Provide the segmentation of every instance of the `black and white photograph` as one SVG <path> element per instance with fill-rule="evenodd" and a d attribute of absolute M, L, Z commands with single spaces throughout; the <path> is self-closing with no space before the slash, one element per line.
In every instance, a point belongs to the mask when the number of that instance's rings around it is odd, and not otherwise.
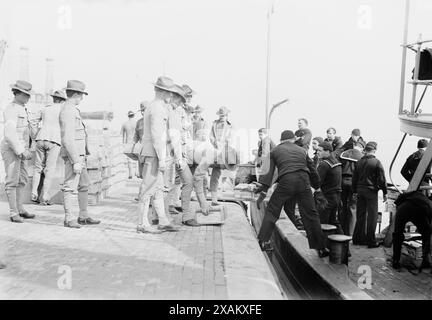
<path fill-rule="evenodd" d="M 270 319 L 268 303 L 307 300 L 432 300 L 432 143 L 432 0 L 1 0 L 0 13 L 0 300 L 116 300 L 163 301 L 154 319 L 217 318 Z"/>

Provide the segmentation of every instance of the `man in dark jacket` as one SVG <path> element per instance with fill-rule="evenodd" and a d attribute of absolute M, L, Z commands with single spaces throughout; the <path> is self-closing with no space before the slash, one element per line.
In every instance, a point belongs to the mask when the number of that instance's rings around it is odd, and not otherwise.
<path fill-rule="evenodd" d="M 318 155 L 318 148 L 319 144 L 323 142 L 325 140 L 321 137 L 314 137 L 312 141 L 312 150 L 314 151 L 314 155 L 312 159 L 312 160 L 314 164 L 315 168 L 319 168 L 318 167 L 320 160 L 319 156 Z"/>
<path fill-rule="evenodd" d="M 353 197 L 352 178 L 355 167 L 356 162 L 363 157 L 363 151 L 366 144 L 362 141 L 357 141 L 355 144 L 353 149 L 346 150 L 340 155 L 340 159 L 342 166 L 342 182 L 341 186 L 342 190 L 341 196 L 342 206 L 339 216 L 341 225 L 345 235 L 352 236 L 356 222 L 356 202 Z"/>
<path fill-rule="evenodd" d="M 409 193 L 401 194 L 395 202 L 397 209 L 395 219 L 395 227 L 393 235 L 393 268 L 398 269 L 400 268 L 401 247 L 404 240 L 404 233 L 406 222 L 412 222 L 417 227 L 417 231 L 422 235 L 422 249 L 423 257 L 421 268 L 431 268 L 430 257 L 431 225 L 432 221 L 432 202 L 420 191 Z"/>
<path fill-rule="evenodd" d="M 409 156 L 401 170 L 401 173 L 404 178 L 409 182 L 411 181 L 424 153 L 424 152 L 428 145 L 428 141 L 425 139 L 420 139 L 417 144 L 417 146 L 418 150 Z M 427 185 L 429 183 L 430 179 L 429 177 L 425 177 L 423 180 L 423 185 Z M 427 171 L 428 172 L 432 171 L 431 170 L 431 164 L 429 164 Z"/>
<path fill-rule="evenodd" d="M 324 141 L 318 146 L 318 155 L 321 160 L 317 170 L 321 181 L 321 189 L 327 201 L 327 204 L 323 210 L 319 210 L 321 224 L 331 224 L 336 226 L 338 234 L 343 234 L 343 233 L 337 214 L 340 201 L 341 188 L 342 172 L 341 163 L 336 159 L 332 153 L 333 152 L 333 148 L 330 142 Z"/>
<path fill-rule="evenodd" d="M 340 148 L 341 152 L 346 150 L 353 149 L 354 147 L 354 143 L 358 141 L 362 141 L 362 142 L 366 143 L 362 137 L 361 138 L 361 134 L 360 129 L 353 129 L 351 135 L 350 139 L 344 143 L 344 145 Z"/>
<path fill-rule="evenodd" d="M 324 141 L 332 143 L 331 144 L 334 152 L 338 150 L 343 146 L 343 142 L 341 138 L 337 136 L 336 135 L 336 129 L 332 127 L 331 127 L 326 130 L 327 136 L 328 137 L 324 139 Z"/>
<path fill-rule="evenodd" d="M 325 239 L 322 231 L 318 213 L 317 213 L 311 191 L 311 186 L 319 191 L 319 187 L 320 183 L 318 174 L 311 160 L 308 156 L 306 150 L 294 144 L 296 138 L 291 130 L 285 130 L 281 136 L 281 143 L 272 150 L 270 154 L 270 168 L 268 174 L 260 178 L 261 186 L 255 192 L 266 192 L 271 185 L 275 168 L 278 170 L 278 177 L 276 181 L 278 184 L 269 201 L 265 215 L 258 236 L 262 250 L 267 250 L 271 247 L 269 241 L 274 230 L 276 222 L 279 218 L 282 207 L 289 200 L 295 197 L 298 201 L 300 214 L 302 218 L 306 232 L 310 249 L 317 249 L 319 257 L 327 256 L 329 252 L 325 247 Z"/>
<path fill-rule="evenodd" d="M 377 143 L 373 142 L 367 142 L 365 149 L 365 155 L 357 162 L 353 173 L 352 184 L 354 197 L 357 197 L 357 221 L 354 232 L 353 239 L 354 244 L 366 245 L 370 248 L 375 248 L 379 246 L 375 237 L 375 232 L 377 223 L 378 209 L 378 191 L 382 189 L 384 201 L 387 201 L 387 189 L 384 169 L 380 161 L 374 156 L 377 148 Z M 365 235 L 365 224 L 367 229 Z"/>

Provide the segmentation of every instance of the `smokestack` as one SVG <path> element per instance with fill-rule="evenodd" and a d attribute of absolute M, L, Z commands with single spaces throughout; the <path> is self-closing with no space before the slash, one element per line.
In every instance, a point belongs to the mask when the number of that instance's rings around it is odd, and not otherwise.
<path fill-rule="evenodd" d="M 20 80 L 29 81 L 29 51 L 28 47 L 20 47 L 20 71 L 19 78 Z"/>
<path fill-rule="evenodd" d="M 53 73 L 54 67 L 54 59 L 50 58 L 46 58 L 46 76 L 45 89 L 45 93 L 48 95 L 53 93 L 54 89 L 54 77 Z"/>

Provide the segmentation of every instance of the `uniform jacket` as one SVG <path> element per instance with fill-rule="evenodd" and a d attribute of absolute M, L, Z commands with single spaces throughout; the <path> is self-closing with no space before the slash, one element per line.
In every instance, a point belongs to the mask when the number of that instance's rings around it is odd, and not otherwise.
<path fill-rule="evenodd" d="M 383 167 L 380 161 L 373 155 L 365 155 L 355 164 L 355 169 L 353 173 L 352 184 L 353 192 L 357 194 L 357 189 L 361 187 L 370 189 L 375 191 L 382 190 L 384 195 L 387 195 L 387 190 L 385 174 Z"/>
<path fill-rule="evenodd" d="M 29 146 L 29 142 L 30 132 L 27 112 L 25 107 L 14 102 L 7 105 L 4 111 L 4 137 L 1 144 L 1 150 L 13 150 L 16 155 L 22 154 Z"/>
<path fill-rule="evenodd" d="M 227 141 L 229 141 L 232 137 L 232 129 L 233 129 L 231 124 L 228 120 L 224 125 L 218 120 L 215 120 L 212 125 L 212 127 L 210 133 L 210 141 L 216 149 L 218 146 L 223 144 Z"/>
<path fill-rule="evenodd" d="M 340 149 L 342 150 L 340 151 L 344 151 L 347 150 L 352 149 L 354 148 L 354 144 L 355 142 L 352 138 L 351 136 L 348 141 L 346 141 Z M 358 140 L 359 141 L 365 142 L 366 143 L 362 137 L 360 136 Z"/>
<path fill-rule="evenodd" d="M 427 198 L 421 191 L 416 191 L 414 192 L 400 194 L 396 200 L 394 202 L 396 206 L 400 206 L 403 203 L 408 201 L 409 202 L 416 208 L 421 209 L 419 210 L 415 210 L 414 213 L 417 214 L 422 214 L 426 215 L 427 219 L 431 225 L 432 221 L 432 201 Z"/>
<path fill-rule="evenodd" d="M 341 138 L 337 136 L 334 136 L 336 137 L 332 140 L 328 139 L 330 138 L 325 138 L 324 141 L 332 143 L 333 151 L 339 150 L 338 149 L 342 148 L 343 144 L 344 144 Z"/>
<path fill-rule="evenodd" d="M 282 176 L 286 174 L 301 171 L 309 173 L 312 187 L 316 190 L 320 185 L 320 179 L 311 159 L 309 157 L 306 150 L 293 143 L 287 141 L 280 144 L 273 149 L 270 153 L 270 167 L 268 173 L 265 175 L 260 177 L 259 182 L 267 187 L 271 186 L 275 169 L 277 168 L 278 172 L 278 177 L 276 181 L 279 181 Z"/>
<path fill-rule="evenodd" d="M 62 146 L 60 155 L 63 157 L 68 157 L 73 164 L 80 162 L 80 156 L 89 154 L 87 146 L 87 136 L 84 123 L 81 118 L 80 112 L 76 105 L 67 99 L 62 106 L 59 117 L 60 121 L 61 139 L 61 144 Z"/>
<path fill-rule="evenodd" d="M 134 143 L 141 142 L 143 136 L 143 132 L 144 126 L 143 128 L 144 119 L 142 118 L 138 120 L 136 124 L 134 138 Z"/>
<path fill-rule="evenodd" d="M 160 162 L 166 162 L 167 142 L 167 126 L 168 116 L 166 103 L 162 100 L 156 99 L 151 102 L 144 112 L 143 121 L 143 134 L 141 155 L 144 156 L 157 157 Z"/>
<path fill-rule="evenodd" d="M 124 123 L 121 128 L 121 134 L 123 141 L 123 143 L 129 143 L 133 142 L 136 126 L 136 121 L 132 119 L 130 119 Z"/>
<path fill-rule="evenodd" d="M 363 157 L 363 153 L 360 151 L 356 149 L 349 149 L 351 150 L 344 151 L 340 156 L 340 161 L 342 164 L 342 176 L 345 177 L 352 177 L 355 167 L 355 163 Z"/>
<path fill-rule="evenodd" d="M 53 103 L 55 104 L 48 105 L 42 109 L 41 114 L 41 121 L 39 125 L 40 128 L 36 136 L 36 141 L 40 140 L 44 140 L 53 142 L 61 146 L 61 137 L 59 117 L 61 109 L 62 109 L 63 103 Z"/>
<path fill-rule="evenodd" d="M 404 178 L 409 182 L 410 182 L 414 175 L 416 169 L 419 164 L 424 153 L 424 149 L 419 149 L 408 157 L 406 161 L 401 170 L 401 173 Z M 427 173 L 431 171 L 431 165 L 430 163 L 427 169 Z M 424 178 L 424 182 L 429 182 L 431 178 Z"/>
<path fill-rule="evenodd" d="M 317 170 L 320 178 L 321 184 L 321 188 L 324 194 L 327 193 L 340 192 L 342 191 L 341 187 L 342 175 L 342 166 L 340 162 L 331 154 L 330 157 L 326 159 L 322 159 L 318 166 Z"/>

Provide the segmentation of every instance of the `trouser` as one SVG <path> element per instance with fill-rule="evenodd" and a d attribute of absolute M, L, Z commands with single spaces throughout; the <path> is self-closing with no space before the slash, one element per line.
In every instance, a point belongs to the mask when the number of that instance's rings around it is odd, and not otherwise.
<path fill-rule="evenodd" d="M 423 260 L 430 260 L 431 240 L 431 228 L 430 221 L 427 216 L 427 212 L 422 211 L 417 207 L 408 201 L 398 205 L 395 218 L 395 227 L 393 235 L 393 262 L 400 262 L 401 250 L 402 244 L 404 240 L 404 234 L 405 226 L 407 222 L 411 222 L 417 227 L 417 231 L 422 235 L 422 246 Z"/>
<path fill-rule="evenodd" d="M 127 158 L 128 173 L 130 178 L 133 177 L 134 177 L 135 173 L 134 163 L 135 161 L 128 157 Z"/>
<path fill-rule="evenodd" d="M 45 201 L 50 199 L 49 194 L 52 180 L 55 174 L 56 166 L 57 161 L 60 150 L 60 145 L 50 141 L 42 140 L 38 140 L 36 143 L 36 149 L 34 167 L 33 177 L 32 182 L 32 195 L 36 197 L 38 196 L 38 192 L 37 192 L 40 180 L 41 173 L 44 172 L 44 177 L 42 193 L 42 200 Z"/>
<path fill-rule="evenodd" d="M 309 174 L 301 171 L 289 173 L 282 176 L 268 203 L 264 218 L 257 238 L 263 243 L 269 240 L 275 228 L 275 223 L 279 218 L 281 210 L 284 204 L 294 198 L 298 200 L 300 214 L 302 219 L 309 243 L 310 249 L 321 249 L 325 247 L 325 238 L 321 228 L 320 219 L 316 209 L 310 185 Z"/>
<path fill-rule="evenodd" d="M 338 212 L 340 200 L 340 192 L 335 192 L 325 193 L 323 192 L 324 195 L 327 201 L 327 205 L 326 206 L 323 210 L 319 212 L 321 224 L 329 224 L 333 225 L 337 227 L 337 233 L 339 234 L 343 234 L 343 231 L 340 223 L 338 217 Z"/>
<path fill-rule="evenodd" d="M 14 152 L 14 151 L 8 148 L 6 148 L 1 150 L 2 158 L 3 158 L 6 177 L 5 178 L 5 192 L 8 200 L 10 216 L 12 217 L 24 212 L 23 203 L 23 190 L 28 181 L 28 177 L 27 168 L 25 161 L 19 158 Z"/>
<path fill-rule="evenodd" d="M 194 210 L 191 210 L 191 197 L 193 189 L 193 177 L 190 169 L 186 161 L 184 160 L 180 162 L 180 166 L 171 166 L 170 161 L 168 162 L 167 166 L 174 167 L 175 171 L 179 178 L 182 186 L 181 191 L 181 205 L 183 213 L 182 220 L 184 221 L 196 218 L 196 214 Z M 178 185 L 175 177 L 174 181 L 175 180 L 171 187 L 169 195 L 170 199 L 169 204 L 175 204 L 173 203 L 179 199 L 174 198 L 176 193 L 176 189 Z"/>
<path fill-rule="evenodd" d="M 358 188 L 357 205 L 357 220 L 353 236 L 353 244 L 366 245 L 373 244 L 376 242 L 375 233 L 377 224 L 378 210 L 378 192 L 370 189 L 364 188 Z"/>
<path fill-rule="evenodd" d="M 205 188 L 207 180 L 207 171 L 209 166 L 207 163 L 203 162 L 202 163 L 189 165 L 190 170 L 193 176 L 193 186 L 200 206 L 203 211 L 206 211 L 208 207 L 205 194 L 206 194 Z"/>
<path fill-rule="evenodd" d="M 75 173 L 73 169 L 73 165 L 69 158 L 64 158 L 65 168 L 65 177 L 62 189 L 64 202 L 63 204 L 65 213 L 65 221 L 70 222 L 73 218 L 72 208 L 72 204 L 73 192 L 78 191 L 79 217 L 82 218 L 88 218 L 88 213 L 87 209 L 88 205 L 88 192 L 90 183 L 90 179 L 88 173 L 86 165 L 86 160 L 84 155 L 80 155 L 80 162 L 82 166 L 82 169 L 80 173 Z"/>
<path fill-rule="evenodd" d="M 222 169 L 219 165 L 214 165 L 212 169 L 212 171 L 210 181 L 210 190 L 212 195 L 212 199 L 213 201 L 217 201 L 218 187 Z"/>
<path fill-rule="evenodd" d="M 164 175 L 159 170 L 158 157 L 144 157 L 144 159 L 142 179 L 139 191 L 139 200 L 138 213 L 139 219 L 138 224 L 148 227 L 150 226 L 148 219 L 150 200 L 153 199 L 153 208 L 161 225 L 166 225 L 171 224 L 165 211 L 165 207 L 163 194 L 164 182 Z"/>
<path fill-rule="evenodd" d="M 343 231 L 345 235 L 352 236 L 353 234 L 356 222 L 356 203 L 353 198 L 352 183 L 352 177 L 343 177 L 342 182 L 342 193 L 341 191 L 342 208 L 340 212 L 339 218 Z"/>
<path fill-rule="evenodd" d="M 294 197 L 293 197 L 286 201 L 284 205 L 284 210 L 288 217 L 292 222 L 295 226 L 301 225 L 301 223 L 297 217 L 295 213 L 295 209 L 297 201 L 298 200 Z"/>
<path fill-rule="evenodd" d="M 141 178 L 142 180 L 144 161 L 144 157 L 140 156 L 139 155 L 138 164 L 138 174 L 139 178 Z"/>

